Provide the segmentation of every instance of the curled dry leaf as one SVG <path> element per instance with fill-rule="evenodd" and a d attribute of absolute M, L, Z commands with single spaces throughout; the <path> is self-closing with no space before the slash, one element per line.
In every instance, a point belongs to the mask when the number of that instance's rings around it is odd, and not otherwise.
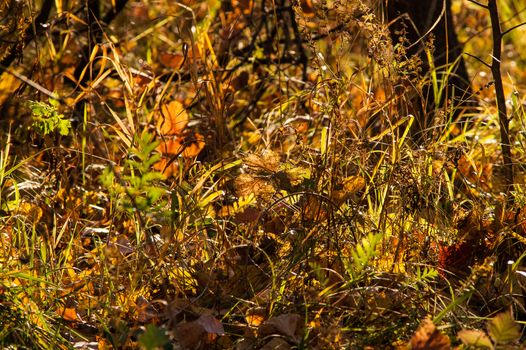
<path fill-rule="evenodd" d="M 439 331 L 430 319 L 425 319 L 421 324 L 413 336 L 410 342 L 410 349 L 415 350 L 450 350 L 451 348 L 450 339 Z"/>

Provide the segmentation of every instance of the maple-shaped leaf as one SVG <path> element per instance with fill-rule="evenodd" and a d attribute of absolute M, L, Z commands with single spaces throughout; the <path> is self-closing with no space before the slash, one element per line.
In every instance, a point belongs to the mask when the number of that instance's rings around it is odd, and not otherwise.
<path fill-rule="evenodd" d="M 461 340 L 463 344 L 469 347 L 473 347 L 490 349 L 494 348 L 492 343 L 488 336 L 483 331 L 477 330 L 468 330 L 464 329 L 458 332 L 457 337 Z"/>
<path fill-rule="evenodd" d="M 168 103 L 161 106 L 159 115 L 157 115 L 157 127 L 160 134 L 164 136 L 181 134 L 188 124 L 189 118 L 187 113 L 183 106 L 180 102 L 174 100 Z"/>
<path fill-rule="evenodd" d="M 512 312 L 503 312 L 498 314 L 494 317 L 488 322 L 488 332 L 492 339 L 497 343 L 501 344 L 516 341 L 520 338 L 520 327 L 515 321 L 511 313 Z"/>
<path fill-rule="evenodd" d="M 451 346 L 450 339 L 439 331 L 430 319 L 425 319 L 421 324 L 413 336 L 410 342 L 410 348 L 413 350 L 450 350 Z"/>

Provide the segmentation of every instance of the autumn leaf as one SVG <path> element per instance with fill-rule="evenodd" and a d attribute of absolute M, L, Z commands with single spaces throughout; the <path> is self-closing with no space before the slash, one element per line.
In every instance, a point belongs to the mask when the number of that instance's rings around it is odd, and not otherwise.
<path fill-rule="evenodd" d="M 300 6 L 304 16 L 308 18 L 314 17 L 315 15 L 315 10 L 313 5 L 312 0 L 301 0 L 300 2 Z"/>
<path fill-rule="evenodd" d="M 278 170 L 280 163 L 280 155 L 271 150 L 264 150 L 261 155 L 252 154 L 248 154 L 243 160 L 244 164 L 250 168 L 256 170 L 260 170 L 272 172 L 276 172 Z"/>
<path fill-rule="evenodd" d="M 366 183 L 364 178 L 360 176 L 350 176 L 343 180 L 343 183 L 344 189 L 347 193 L 352 194 L 353 194 L 361 190 L 365 187 Z"/>
<path fill-rule="evenodd" d="M 410 342 L 410 348 L 413 350 L 447 350 L 451 349 L 450 339 L 439 331 L 430 319 L 425 319 L 421 324 L 413 336 Z"/>
<path fill-rule="evenodd" d="M 185 60 L 185 56 L 181 54 L 177 53 L 165 52 L 160 52 L 158 56 L 158 59 L 160 63 L 164 66 L 168 68 L 172 68 L 176 70 L 179 70 L 182 66 Z"/>
<path fill-rule="evenodd" d="M 185 133 L 182 143 L 184 146 L 183 157 L 188 158 L 193 158 L 198 156 L 203 149 L 205 145 L 204 136 L 198 133 L 194 132 Z"/>
<path fill-rule="evenodd" d="M 232 0 L 231 3 L 236 12 L 240 12 L 246 15 L 250 14 L 252 10 L 254 5 L 253 0 Z"/>
<path fill-rule="evenodd" d="M 71 308 L 65 307 L 63 309 L 59 311 L 60 316 L 65 320 L 68 321 L 74 322 L 79 321 L 79 318 L 77 312 L 75 308 Z"/>
<path fill-rule="evenodd" d="M 461 340 L 464 345 L 472 347 L 484 348 L 493 349 L 493 345 L 491 341 L 487 335 L 483 332 L 478 330 L 462 330 L 458 332 L 457 337 Z"/>
<path fill-rule="evenodd" d="M 203 348 L 203 345 L 212 343 L 216 339 L 218 335 L 224 335 L 224 329 L 221 323 L 216 318 L 211 315 L 202 315 L 195 321 L 180 323 L 176 328 L 176 337 L 180 343 L 184 348 L 193 349 Z"/>
<path fill-rule="evenodd" d="M 164 136 L 174 135 L 181 134 L 188 124 L 189 118 L 187 113 L 183 106 L 180 102 L 174 100 L 166 104 L 163 104 L 160 109 L 160 113 L 156 116 L 157 120 L 157 127 L 160 134 Z"/>
<path fill-rule="evenodd" d="M 249 174 L 240 174 L 234 181 L 235 190 L 238 197 L 247 197 L 252 194 L 256 196 L 261 196 L 265 198 L 270 197 L 275 191 L 274 187 L 271 184 L 264 180 L 253 176 Z"/>
<path fill-rule="evenodd" d="M 266 317 L 266 310 L 263 308 L 252 308 L 247 311 L 245 315 L 245 319 L 248 325 L 253 327 L 257 327 L 261 325 L 265 319 Z"/>
<path fill-rule="evenodd" d="M 295 341 L 299 341 L 299 330 L 301 327 L 301 316 L 297 314 L 283 314 L 269 319 L 266 321 L 259 327 L 258 332 L 259 336 L 263 337 L 277 334 L 286 336 L 290 339 Z"/>
<path fill-rule="evenodd" d="M 520 337 L 520 327 L 515 321 L 511 313 L 512 312 L 502 312 L 493 317 L 488 324 L 488 332 L 491 337 L 496 343 L 503 344 L 512 342 L 517 341 Z"/>

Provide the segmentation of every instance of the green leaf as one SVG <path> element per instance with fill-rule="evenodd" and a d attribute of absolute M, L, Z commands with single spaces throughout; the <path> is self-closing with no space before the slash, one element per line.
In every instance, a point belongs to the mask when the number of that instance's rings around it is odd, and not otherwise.
<path fill-rule="evenodd" d="M 370 261 L 374 256 L 376 252 L 376 247 L 382 238 L 382 234 L 376 234 L 370 233 L 368 236 L 363 238 L 361 243 L 356 246 L 352 252 L 353 261 L 351 275 L 356 277 L 362 274 L 362 273 L 368 265 Z"/>
<path fill-rule="evenodd" d="M 493 349 L 494 347 L 491 341 L 487 335 L 483 331 L 477 330 L 466 330 L 464 329 L 458 332 L 457 337 L 461 340 L 464 345 L 474 347 L 482 348 Z"/>
<path fill-rule="evenodd" d="M 512 316 L 511 312 L 503 312 L 498 314 L 494 317 L 488 322 L 488 331 L 491 337 L 495 342 L 500 344 L 512 342 L 517 341 L 520 337 L 520 327 L 515 321 Z"/>
<path fill-rule="evenodd" d="M 163 346 L 169 342 L 169 339 L 165 332 L 152 324 L 146 325 L 146 331 L 139 336 L 138 340 L 141 347 L 147 350 L 153 350 Z"/>

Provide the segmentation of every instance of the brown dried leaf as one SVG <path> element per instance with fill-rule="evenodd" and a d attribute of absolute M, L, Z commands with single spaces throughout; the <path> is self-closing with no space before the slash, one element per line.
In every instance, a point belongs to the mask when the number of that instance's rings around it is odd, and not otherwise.
<path fill-rule="evenodd" d="M 221 323 L 211 315 L 206 314 L 201 316 L 196 320 L 191 322 L 187 322 L 177 325 L 175 331 L 178 342 L 179 341 L 183 348 L 194 349 L 204 348 L 205 344 L 210 344 L 220 335 L 224 335 L 224 329 Z"/>
<path fill-rule="evenodd" d="M 240 174 L 235 180 L 234 184 L 236 191 L 237 197 L 246 197 L 253 193 L 254 195 L 259 196 L 267 197 L 274 193 L 275 191 L 274 187 L 266 181 L 262 179 L 256 178 L 251 175 L 247 174 Z"/>
<path fill-rule="evenodd" d="M 203 327 L 203 328 L 207 333 L 212 334 L 220 335 L 224 335 L 224 330 L 223 326 L 220 321 L 211 315 L 204 314 L 199 317 L 195 322 Z"/>
<path fill-rule="evenodd" d="M 410 346 L 412 350 L 450 350 L 451 346 L 450 339 L 439 331 L 430 319 L 425 319 L 421 324 L 413 336 L 410 342 Z"/>
<path fill-rule="evenodd" d="M 298 331 L 301 325 L 301 316 L 297 314 L 285 314 L 273 317 L 266 321 L 259 327 L 258 332 L 261 337 L 278 334 L 286 336 L 295 341 L 299 340 L 298 339 Z"/>
<path fill-rule="evenodd" d="M 287 350 L 292 349 L 291 345 L 288 342 L 281 338 L 274 338 L 271 340 L 262 347 L 261 346 L 260 350 Z"/>
<path fill-rule="evenodd" d="M 350 176 L 343 180 L 343 186 L 345 191 L 350 194 L 353 194 L 361 190 L 365 187 L 366 183 L 364 178 L 360 176 Z"/>
<path fill-rule="evenodd" d="M 271 150 L 266 150 L 262 152 L 261 156 L 253 154 L 248 154 L 244 159 L 244 164 L 248 167 L 272 172 L 276 172 L 278 170 L 280 163 L 280 155 Z"/>

